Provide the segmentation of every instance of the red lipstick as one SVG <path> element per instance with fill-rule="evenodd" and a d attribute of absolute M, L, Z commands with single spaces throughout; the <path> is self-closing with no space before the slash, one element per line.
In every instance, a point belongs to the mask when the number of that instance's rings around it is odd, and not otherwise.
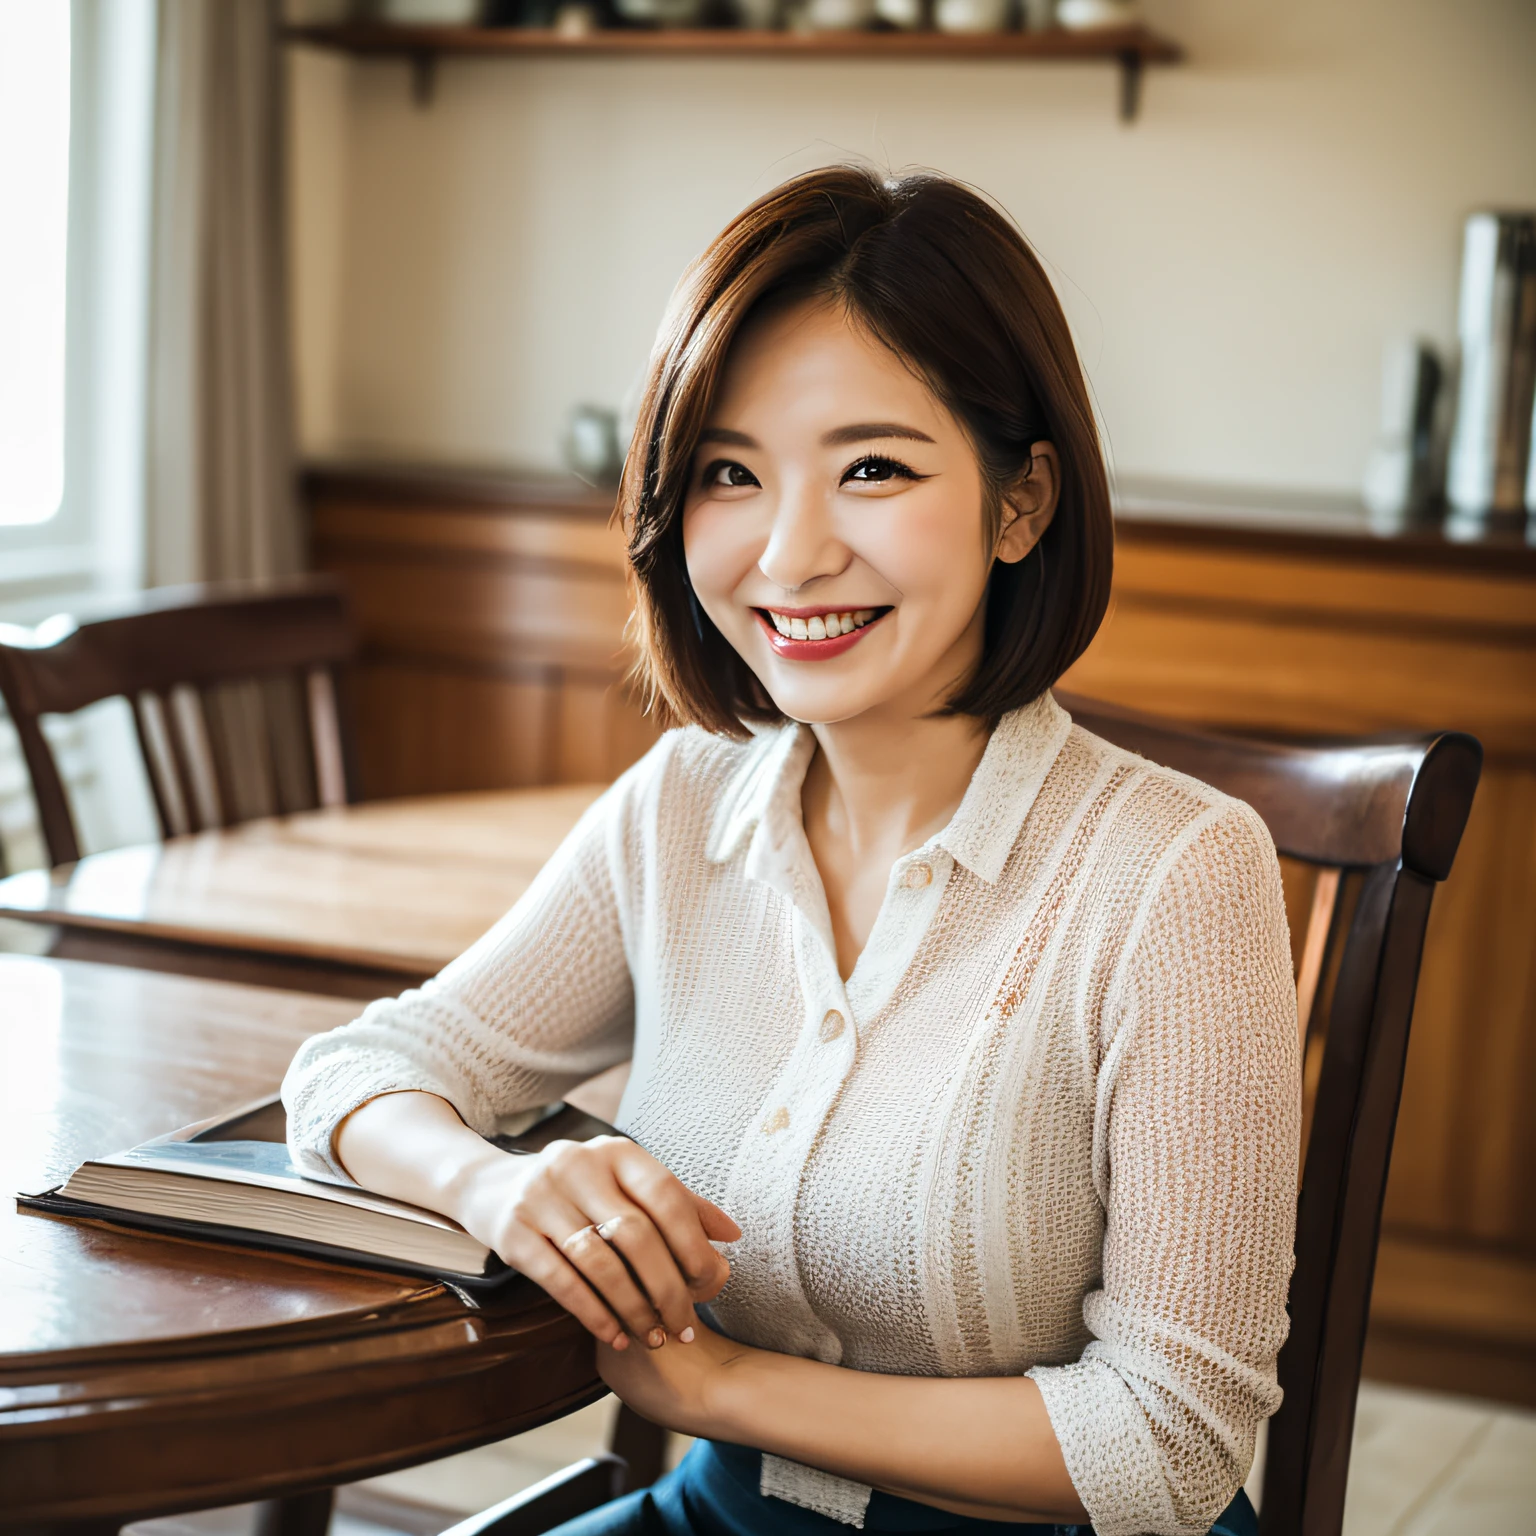
<path fill-rule="evenodd" d="M 844 654 L 854 646 L 890 612 L 891 608 L 885 608 L 863 625 L 846 634 L 819 640 L 802 640 L 782 635 L 774 625 L 766 610 L 754 609 L 755 615 L 776 655 L 787 660 L 805 661 L 828 660 Z M 847 608 L 822 607 L 803 609 L 778 608 L 774 610 L 788 618 L 824 617 L 828 614 L 848 612 Z"/>

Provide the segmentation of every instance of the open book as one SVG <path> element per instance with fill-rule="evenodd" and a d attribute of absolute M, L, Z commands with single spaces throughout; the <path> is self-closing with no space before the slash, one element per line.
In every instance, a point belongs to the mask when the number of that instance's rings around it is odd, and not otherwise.
<path fill-rule="evenodd" d="M 285 1108 L 276 1096 L 121 1152 L 83 1163 L 61 1186 L 37 1195 L 18 1195 L 18 1206 L 79 1218 L 102 1220 L 176 1234 L 299 1253 L 312 1257 L 436 1277 L 473 1289 L 500 1283 L 512 1274 L 493 1251 L 448 1218 L 413 1205 L 303 1175 L 287 1156 Z M 557 1139 L 582 1140 L 614 1132 L 610 1124 L 559 1102 L 521 1115 L 488 1140 L 510 1152 L 533 1153 Z"/>

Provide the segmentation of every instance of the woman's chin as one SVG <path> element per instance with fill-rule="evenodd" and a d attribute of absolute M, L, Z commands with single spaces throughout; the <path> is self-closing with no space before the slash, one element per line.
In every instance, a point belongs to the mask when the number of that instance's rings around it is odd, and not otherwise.
<path fill-rule="evenodd" d="M 808 726 L 837 724 L 857 718 L 891 701 L 895 691 L 834 685 L 820 685 L 809 683 L 805 685 L 766 687 L 771 699 L 780 712 L 791 720 Z"/>

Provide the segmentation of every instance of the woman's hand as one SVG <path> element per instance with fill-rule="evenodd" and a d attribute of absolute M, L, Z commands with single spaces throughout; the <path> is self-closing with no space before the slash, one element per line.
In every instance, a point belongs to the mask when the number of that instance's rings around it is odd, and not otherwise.
<path fill-rule="evenodd" d="M 597 1363 L 605 1383 L 627 1405 L 652 1422 L 672 1430 L 696 1436 L 730 1438 L 722 1411 L 731 1374 L 761 1352 L 726 1338 L 699 1322 L 694 1322 L 695 1342 L 688 1350 L 598 1350 Z"/>
<path fill-rule="evenodd" d="M 710 1244 L 740 1238 L 740 1228 L 718 1206 L 689 1190 L 648 1152 L 624 1137 L 610 1136 L 583 1143 L 557 1141 L 535 1156 L 506 1154 L 469 1129 L 446 1100 L 422 1091 L 402 1091 L 376 1097 L 345 1118 L 333 1140 L 338 1160 L 361 1186 L 449 1215 L 516 1269 L 537 1283 L 603 1342 L 623 1351 L 632 1335 L 658 1349 L 670 1334 L 689 1344 L 694 1336 L 694 1304 L 716 1296 L 730 1274 L 729 1264 Z"/>
<path fill-rule="evenodd" d="M 556 1141 L 535 1157 L 501 1155 L 477 1163 L 462 1182 L 453 1213 L 465 1228 L 493 1248 L 504 1261 L 541 1286 L 599 1340 L 622 1352 L 632 1335 L 657 1350 L 670 1335 L 690 1344 L 696 1336 L 693 1304 L 715 1297 L 729 1278 L 729 1265 L 709 1240 L 735 1241 L 742 1234 L 733 1220 L 715 1204 L 689 1190 L 647 1151 L 625 1138 L 611 1135 L 583 1143 Z"/>

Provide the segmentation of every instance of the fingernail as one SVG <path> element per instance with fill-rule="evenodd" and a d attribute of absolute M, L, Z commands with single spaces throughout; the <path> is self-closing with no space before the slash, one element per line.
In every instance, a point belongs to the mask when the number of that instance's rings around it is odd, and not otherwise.
<path fill-rule="evenodd" d="M 647 1337 L 647 1342 L 652 1349 L 657 1349 L 664 1345 L 666 1337 L 665 1331 L 659 1327 L 651 1330 Z"/>
<path fill-rule="evenodd" d="M 695 1337 L 693 1326 L 686 1327 L 678 1336 L 681 1343 L 687 1344 L 692 1343 Z"/>
<path fill-rule="evenodd" d="M 621 1351 L 627 1348 L 629 1343 L 628 1336 L 621 1332 L 611 1341 L 611 1347 L 616 1351 Z"/>

